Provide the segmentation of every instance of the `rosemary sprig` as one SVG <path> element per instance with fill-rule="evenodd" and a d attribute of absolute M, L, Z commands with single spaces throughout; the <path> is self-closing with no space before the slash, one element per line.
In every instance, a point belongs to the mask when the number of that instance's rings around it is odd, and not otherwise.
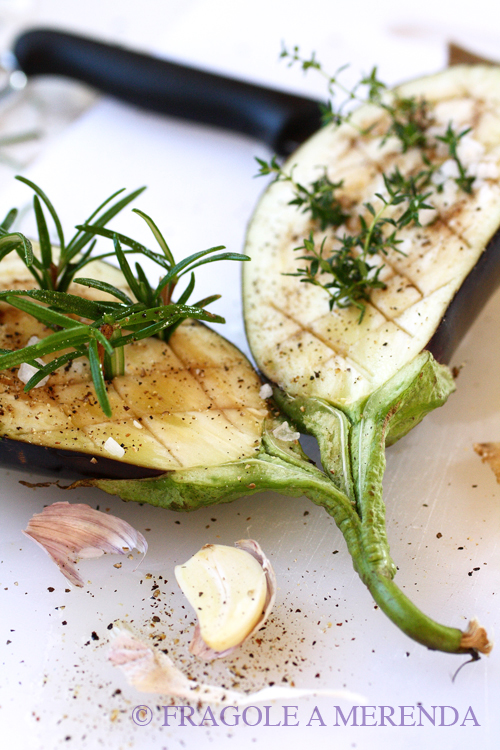
<path fill-rule="evenodd" d="M 333 182 L 329 179 L 325 168 L 324 174 L 317 180 L 311 183 L 309 188 L 293 179 L 293 170 L 289 173 L 285 172 L 278 162 L 275 155 L 269 162 L 255 157 L 260 167 L 257 176 L 275 175 L 275 181 L 283 181 L 290 182 L 294 190 L 295 197 L 288 204 L 295 205 L 305 213 L 310 212 L 312 221 L 319 221 L 321 231 L 330 226 L 339 227 L 349 218 L 349 214 L 345 212 L 340 200 L 334 193 L 343 186 L 343 181 Z"/>
<path fill-rule="evenodd" d="M 0 260 L 13 250 L 18 252 L 40 288 L 65 292 L 71 283 L 75 274 L 85 265 L 97 259 L 91 255 L 94 246 L 93 235 L 80 230 L 66 243 L 60 219 L 51 201 L 41 188 L 25 177 L 17 176 L 17 179 L 32 188 L 35 194 L 33 201 L 40 248 L 40 258 L 33 254 L 30 241 L 19 233 L 7 234 L 2 235 L 3 223 L 0 229 Z M 96 226 L 104 226 L 144 191 L 143 187 L 117 199 L 125 190 L 117 191 L 98 206 L 85 223 L 95 221 Z M 50 238 L 45 211 L 50 215 L 55 227 L 59 246 L 56 253 Z M 7 217 L 10 228 L 17 215 L 15 208 Z"/>
<path fill-rule="evenodd" d="M 17 251 L 39 284 L 40 289 L 8 290 L 0 293 L 0 300 L 32 316 L 53 331 L 42 340 L 18 350 L 0 350 L 0 370 L 17 366 L 25 362 L 35 368 L 35 372 L 23 389 L 27 392 L 40 383 L 43 378 L 80 356 L 89 358 L 91 376 L 99 403 L 105 415 L 112 416 L 105 381 L 124 373 L 124 346 L 153 335 L 166 341 L 178 325 L 187 318 L 224 324 L 225 319 L 203 309 L 221 295 L 212 295 L 190 305 L 186 304 L 195 287 L 194 268 L 219 260 L 249 260 L 248 256 L 223 251 L 224 247 L 218 246 L 196 253 L 177 263 L 159 229 L 149 216 L 140 211 L 136 211 L 147 223 L 160 247 L 161 253 L 151 251 L 135 241 L 104 228 L 104 224 L 141 191 L 127 195 L 102 214 L 103 209 L 117 194 L 100 206 L 88 220 L 96 223 L 77 226 L 77 232 L 69 244 L 61 246 L 58 263 L 50 239 L 41 202 L 45 204 L 55 223 L 60 242 L 65 243 L 62 226 L 50 202 L 40 188 L 32 184 L 35 191 L 34 205 L 40 239 L 40 258 L 21 251 L 21 246 L 30 249 L 31 245 L 21 234 L 9 235 L 8 230 L 13 219 L 11 212 L 0 227 L 0 252 Z M 79 270 L 89 263 L 111 255 L 116 257 L 131 294 L 105 281 L 85 277 L 73 278 Z M 135 273 L 126 256 L 132 253 L 142 253 L 162 267 L 164 275 L 156 286 L 152 286 L 140 262 L 135 262 Z M 71 281 L 113 296 L 116 301 L 91 300 L 66 292 Z M 113 239 L 114 251 L 91 257 L 95 234 Z M 176 303 L 172 302 L 172 294 L 181 277 L 189 273 L 189 281 Z M 64 352 L 41 365 L 40 357 L 51 356 Z M 90 243 L 90 247 L 82 254 L 77 253 Z M 121 240 L 131 249 L 123 251 Z"/>

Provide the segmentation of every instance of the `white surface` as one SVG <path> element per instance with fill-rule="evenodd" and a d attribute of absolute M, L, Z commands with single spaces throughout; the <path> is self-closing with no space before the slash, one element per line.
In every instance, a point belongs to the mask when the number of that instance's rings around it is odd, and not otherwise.
<path fill-rule="evenodd" d="M 335 523 L 306 499 L 289 499 L 268 493 L 185 516 L 131 504 L 87 489 L 67 495 L 55 489 L 29 489 L 17 483 L 21 477 L 35 482 L 37 477 L 3 469 L 2 480 L 0 579 L 2 746 L 13 748 L 119 748 L 150 749 L 218 746 L 302 748 L 307 741 L 325 749 L 423 747 L 467 748 L 473 743 L 488 750 L 498 746 L 500 686 L 498 651 L 461 671 L 453 684 L 452 674 L 465 659 L 427 651 L 402 635 L 375 607 L 354 571 Z M 389 451 L 385 485 L 391 550 L 400 569 L 396 582 L 427 612 L 443 622 L 463 628 L 470 617 L 477 615 L 493 637 L 498 630 L 500 490 L 489 470 L 472 451 L 473 442 L 499 439 L 500 295 L 494 297 L 454 358 L 464 365 L 456 393 L 445 406 Z M 119 3 L 47 2 L 33 5 L 32 18 L 136 43 L 189 61 L 321 96 L 322 84 L 276 62 L 281 39 L 315 49 L 331 70 L 347 60 L 365 70 L 376 61 L 391 82 L 435 69 L 444 63 L 444 40 L 450 17 L 455 35 L 492 55 L 498 23 L 490 3 L 480 2 L 457 17 L 457 4 L 422 2 L 412 12 L 395 3 L 351 4 L 341 8 L 319 0 L 306 3 L 255 0 L 250 6 L 214 0 L 183 4 L 150 1 L 140 9 Z M 137 205 L 155 218 L 178 257 L 217 243 L 240 251 L 247 219 L 264 184 L 254 179 L 254 156 L 267 153 L 259 143 L 217 130 L 145 114 L 105 100 L 70 129 L 30 170 L 29 176 L 44 187 L 70 228 L 116 187 L 150 186 Z M 120 616 L 141 630 L 166 633 L 169 652 L 194 676 L 248 690 L 285 679 L 301 687 L 344 687 L 365 695 L 369 705 L 454 706 L 462 719 L 471 705 L 480 726 L 332 727 L 336 715 L 330 699 L 283 701 L 271 710 L 271 724 L 283 720 L 282 705 L 297 705 L 298 727 L 162 727 L 162 699 L 136 693 L 106 661 L 107 625 Z M 273 561 L 279 581 L 278 604 L 260 645 L 248 644 L 236 658 L 206 667 L 188 655 L 192 617 L 174 582 L 173 569 L 208 541 L 229 544 L 246 535 L 256 538 Z M 33 513 L 61 498 L 98 505 L 123 517 L 147 536 L 151 552 L 136 572 L 132 560 L 117 571 L 111 558 L 80 563 L 89 584 L 82 590 L 71 589 L 43 552 L 19 533 Z M 229 318 L 223 333 L 245 350 L 236 263 L 207 267 L 198 274 L 200 297 L 206 289 L 224 294 L 218 309 Z M 0 198 L 0 211 L 26 203 L 30 191 L 18 184 Z M 126 233 L 148 238 L 140 219 L 128 212 L 114 224 Z M 140 703 L 153 709 L 149 726 L 135 726 L 130 713 Z M 316 704 L 327 726 L 307 725 Z M 151 587 L 156 580 L 162 595 L 155 601 Z"/>

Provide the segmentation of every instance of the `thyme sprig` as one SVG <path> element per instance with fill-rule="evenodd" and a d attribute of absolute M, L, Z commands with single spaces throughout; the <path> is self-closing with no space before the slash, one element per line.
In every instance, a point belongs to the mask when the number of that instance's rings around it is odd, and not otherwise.
<path fill-rule="evenodd" d="M 457 164 L 458 176 L 453 178 L 460 189 L 466 193 L 471 194 L 475 177 L 468 174 L 458 154 L 459 141 L 471 130 L 455 131 L 450 122 L 444 135 L 430 137 L 429 129 L 434 123 L 429 104 L 423 97 L 405 97 L 389 91 L 378 75 L 376 66 L 350 89 L 342 83 L 341 75 L 347 66 L 342 66 L 332 75 L 326 72 L 314 53 L 308 58 L 302 56 L 298 45 L 289 50 L 283 44 L 280 56 L 288 61 L 289 66 L 298 64 L 306 74 L 311 68 L 326 79 L 329 99 L 323 113 L 323 122 L 340 125 L 351 121 L 354 103 L 375 105 L 388 116 L 389 122 L 380 138 L 380 146 L 393 136 L 399 141 L 402 154 L 414 148 L 420 151 L 423 166 L 418 173 L 405 177 L 397 167 L 391 174 L 382 174 L 387 195 L 375 194 L 383 204 L 377 213 L 370 202 L 363 203 L 365 216 L 361 210 L 356 217 L 361 228 L 356 235 L 346 234 L 335 238 L 334 249 L 327 251 L 327 237 L 316 247 L 313 230 L 296 250 L 304 252 L 298 260 L 306 261 L 306 265 L 287 275 L 298 276 L 302 282 L 322 287 L 328 293 L 330 308 L 356 306 L 362 320 L 370 291 L 386 287 L 379 277 L 383 265 L 369 263 L 369 256 L 386 256 L 390 248 L 400 253 L 397 232 L 410 223 L 420 226 L 420 210 L 434 208 L 428 201 L 432 194 L 443 190 L 443 184 L 434 184 L 433 177 L 440 164 L 435 159 L 435 151 L 438 141 L 448 146 L 448 156 Z M 295 193 L 289 204 L 308 212 L 323 232 L 328 226 L 336 229 L 354 217 L 344 210 L 336 191 L 342 187 L 342 181 L 332 183 L 325 169 L 322 177 L 307 186 L 300 183 L 274 157 L 269 161 L 257 159 L 260 168 L 257 176 L 273 174 L 276 181 L 289 181 Z M 388 208 L 405 205 L 396 220 L 388 215 Z M 382 121 L 365 128 L 357 129 L 364 137 Z M 331 277 L 327 282 L 320 278 L 324 273 Z"/>
<path fill-rule="evenodd" d="M 385 284 L 379 277 L 384 265 L 369 263 L 369 256 L 386 256 L 390 250 L 401 252 L 398 246 L 401 242 L 397 237 L 397 231 L 412 223 L 420 227 L 419 211 L 434 208 L 426 202 L 431 193 L 421 192 L 428 178 L 427 173 L 414 177 L 404 178 L 397 168 L 391 175 L 383 177 L 388 196 L 379 193 L 375 195 L 383 203 L 377 212 L 370 202 L 364 204 L 368 217 L 359 215 L 360 231 L 354 235 L 345 234 L 334 239 L 339 243 L 328 255 L 326 251 L 326 236 L 318 248 L 311 233 L 296 250 L 306 252 L 297 259 L 308 262 L 306 266 L 286 275 L 300 277 L 301 282 L 309 283 L 322 288 L 328 293 L 330 310 L 335 306 L 343 308 L 353 305 L 360 310 L 359 323 L 363 319 L 370 294 L 373 290 L 385 288 Z M 404 209 L 398 218 L 385 215 L 389 207 L 405 204 Z M 324 273 L 330 277 L 326 282 L 320 278 Z M 383 230 L 387 227 L 393 230 L 388 233 Z"/>
<path fill-rule="evenodd" d="M 378 76 L 377 66 L 373 67 L 368 75 L 364 75 L 351 89 L 347 87 L 340 81 L 340 74 L 349 66 L 343 65 L 332 75 L 326 72 L 313 53 L 310 58 L 303 58 L 297 45 L 290 52 L 283 45 L 280 57 L 289 59 L 289 65 L 299 64 L 304 72 L 314 69 L 326 79 L 330 97 L 323 111 L 323 123 L 338 125 L 350 121 L 353 111 L 349 106 L 353 103 L 374 105 L 379 107 L 390 116 L 390 124 L 382 140 L 382 145 L 391 134 L 400 141 L 403 154 L 413 147 L 428 148 L 426 130 L 432 124 L 428 104 L 425 99 L 414 97 L 402 97 L 395 94 L 388 96 L 388 87 Z M 335 106 L 335 101 L 338 97 L 339 91 L 343 96 L 342 101 Z M 361 134 L 366 135 L 370 129 L 360 129 Z"/>
<path fill-rule="evenodd" d="M 295 205 L 305 213 L 310 212 L 312 221 L 319 221 L 321 230 L 325 230 L 328 226 L 339 227 L 349 218 L 349 214 L 345 211 L 339 199 L 334 193 L 343 186 L 343 181 L 333 182 L 329 179 L 325 168 L 323 175 L 311 184 L 309 188 L 298 182 L 293 177 L 293 170 L 289 173 L 285 172 L 279 163 L 275 155 L 269 162 L 256 157 L 259 166 L 259 170 L 256 176 L 275 175 L 275 181 L 281 181 L 290 182 L 294 190 L 294 198 L 289 201 L 289 205 Z"/>
<path fill-rule="evenodd" d="M 77 227 L 77 233 L 69 245 L 62 245 L 59 255 L 63 262 L 57 265 L 40 202 L 39 194 L 55 222 L 59 239 L 64 242 L 61 223 L 50 202 L 38 186 L 30 183 L 35 191 L 34 204 L 40 239 L 40 257 L 34 255 L 29 241 L 19 233 L 7 233 L 16 215 L 12 211 L 0 227 L 0 254 L 16 250 L 38 283 L 40 289 L 8 290 L 0 293 L 0 300 L 32 316 L 52 331 L 48 336 L 19 350 L 0 350 L 0 370 L 15 367 L 25 362 L 35 370 L 23 389 L 27 392 L 37 386 L 45 377 L 80 356 L 89 358 L 90 370 L 98 401 L 105 415 L 111 417 L 111 410 L 105 382 L 125 372 L 124 346 L 153 335 L 166 341 L 181 322 L 188 318 L 224 324 L 224 318 L 204 310 L 206 306 L 218 299 L 221 295 L 211 295 L 190 305 L 186 304 L 195 287 L 194 268 L 219 260 L 249 260 L 248 256 L 224 251 L 224 246 L 208 248 L 176 263 L 172 252 L 154 221 L 146 214 L 136 209 L 136 213 L 147 223 L 160 247 L 161 253 L 152 251 L 134 240 L 106 229 L 103 225 L 118 211 L 118 204 L 126 205 L 143 190 L 128 195 L 102 214 L 103 209 L 117 194 L 100 206 L 88 220 L 98 217 L 94 224 L 88 223 Z M 131 293 L 108 282 L 87 277 L 74 278 L 75 274 L 87 264 L 111 256 L 115 256 Z M 141 264 L 136 260 L 134 272 L 126 256 L 133 253 L 144 254 L 161 266 L 164 273 L 156 287 L 151 284 Z M 65 291 L 70 281 L 99 291 L 114 298 L 110 300 L 90 300 Z M 91 257 L 97 234 L 113 239 L 114 251 Z M 176 303 L 172 299 L 172 294 L 181 277 L 189 273 L 189 281 Z M 40 363 L 40 357 L 53 356 L 49 363 Z M 78 255 L 74 248 L 82 249 L 90 243 L 85 252 Z M 122 241 L 129 248 L 122 249 Z"/>
<path fill-rule="evenodd" d="M 465 129 L 458 134 L 454 131 L 450 121 L 444 136 L 436 136 L 437 139 L 447 145 L 449 156 L 455 161 L 460 175 L 454 179 L 459 188 L 468 194 L 472 194 L 472 186 L 476 177 L 468 175 L 458 155 L 457 150 L 460 140 L 471 131 L 470 127 Z"/>
<path fill-rule="evenodd" d="M 280 57 L 289 60 L 288 65 L 299 64 L 305 73 L 312 69 L 316 71 L 326 79 L 330 98 L 323 112 L 323 120 L 325 124 L 331 123 L 338 125 L 350 121 L 353 111 L 348 104 L 373 104 L 389 115 L 390 122 L 381 141 L 382 146 L 391 135 L 399 139 L 403 154 L 412 148 L 420 148 L 425 158 L 435 146 L 435 142 L 428 134 L 428 129 L 433 123 L 428 101 L 421 97 L 405 97 L 389 91 L 387 85 L 379 79 L 376 65 L 369 74 L 364 76 L 351 88 L 345 86 L 340 79 L 340 74 L 349 66 L 343 65 L 332 75 L 326 72 L 314 53 L 309 58 L 301 56 L 299 47 L 295 45 L 290 52 L 283 44 Z M 457 164 L 459 175 L 455 180 L 459 188 L 467 193 L 471 193 L 474 177 L 467 174 L 466 170 L 457 154 L 457 147 L 461 138 L 469 132 L 470 128 L 457 133 L 449 122 L 445 136 L 435 136 L 436 140 L 443 142 L 448 146 L 448 154 Z M 334 103 L 339 93 L 344 97 L 336 107 Z M 367 130 L 360 129 L 361 134 L 366 135 L 371 128 Z"/>
<path fill-rule="evenodd" d="M 314 69 L 326 79 L 328 92 L 330 97 L 323 111 L 323 123 L 338 125 L 350 121 L 353 113 L 351 103 L 376 105 L 390 116 L 390 124 L 382 141 L 382 145 L 391 134 L 400 141 L 403 154 L 413 147 L 428 148 L 426 129 L 432 124 L 428 104 L 424 99 L 415 97 L 401 97 L 396 94 L 388 95 L 388 87 L 378 76 L 377 66 L 373 67 L 368 75 L 362 76 L 358 82 L 351 88 L 344 85 L 340 79 L 340 74 L 349 66 L 343 65 L 332 75 L 326 72 L 313 51 L 310 58 L 303 58 L 297 45 L 289 52 L 284 45 L 279 56 L 289 60 L 289 66 L 298 63 L 304 72 Z M 339 93 L 345 97 L 335 106 Z M 360 130 L 361 134 L 366 135 L 371 128 Z"/>

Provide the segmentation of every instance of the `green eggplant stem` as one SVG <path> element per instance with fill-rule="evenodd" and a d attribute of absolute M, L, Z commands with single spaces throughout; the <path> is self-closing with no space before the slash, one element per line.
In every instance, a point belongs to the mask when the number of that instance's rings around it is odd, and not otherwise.
<path fill-rule="evenodd" d="M 373 570 L 366 569 L 360 572 L 360 577 L 368 588 L 378 606 L 404 633 L 414 640 L 430 649 L 453 653 L 471 653 L 473 649 L 462 647 L 463 632 L 459 629 L 445 626 L 438 623 L 419 610 L 396 585 L 394 581 Z"/>
<path fill-rule="evenodd" d="M 431 649 L 452 653 L 470 653 L 477 656 L 477 651 L 488 652 L 491 647 L 483 629 L 473 625 L 464 633 L 458 629 L 442 626 L 425 615 L 402 593 L 390 578 L 381 573 L 376 562 L 371 562 L 369 552 L 365 547 L 362 524 L 354 504 L 317 468 L 296 458 L 293 463 L 288 457 L 280 456 L 276 450 L 273 456 L 270 452 L 263 452 L 258 457 L 219 466 L 189 469 L 168 473 L 154 478 L 131 480 L 97 479 L 79 481 L 70 486 L 95 486 L 106 492 L 119 495 L 122 499 L 148 503 L 174 510 L 188 511 L 218 503 L 230 502 L 244 496 L 271 489 L 285 495 L 298 496 L 306 495 L 314 503 L 323 507 L 333 518 L 344 537 L 356 570 L 381 609 L 409 637 Z"/>
<path fill-rule="evenodd" d="M 343 535 L 352 558 L 354 567 L 367 587 L 376 603 L 395 625 L 409 637 L 430 649 L 456 654 L 469 653 L 475 656 L 478 651 L 488 654 L 492 647 L 483 628 L 475 628 L 475 638 L 468 639 L 468 631 L 464 632 L 458 629 L 442 625 L 424 614 L 398 587 L 391 578 L 381 573 L 377 563 L 371 563 L 369 554 L 365 546 L 361 525 L 354 510 L 351 516 L 343 518 L 340 523 L 336 520 L 338 513 L 333 512 L 331 499 L 322 498 L 323 488 L 315 488 L 311 483 L 303 488 L 304 494 L 314 502 L 323 506 L 336 522 Z"/>

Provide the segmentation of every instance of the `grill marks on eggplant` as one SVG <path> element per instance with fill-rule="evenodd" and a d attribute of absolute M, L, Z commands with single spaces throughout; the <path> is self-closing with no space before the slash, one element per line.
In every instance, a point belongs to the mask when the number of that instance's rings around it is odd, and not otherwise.
<path fill-rule="evenodd" d="M 90 376 L 88 359 L 76 358 L 69 367 L 55 371 L 45 386 L 23 393 L 24 385 L 17 376 L 17 368 L 0 374 L 0 436 L 37 445 L 86 453 L 92 456 L 107 458 L 159 470 L 177 470 L 201 465 L 209 466 L 256 455 L 260 445 L 263 422 L 267 412 L 265 402 L 259 397 L 260 381 L 248 362 L 236 348 L 212 330 L 193 321 L 185 321 L 173 334 L 168 345 L 157 339 L 148 339 L 128 345 L 126 352 L 126 373 L 106 385 L 114 416 L 108 421 L 98 403 Z M 32 335 L 42 338 L 50 332 L 30 316 L 2 303 L 0 307 L 0 347 L 14 349 L 25 345 Z M 12 258 L 7 267 L 5 260 L 0 288 L 31 288 L 31 277 L 19 260 Z M 94 277 L 112 275 L 112 283 L 125 288 L 120 272 L 104 263 L 91 266 Z M 111 454 L 104 445 L 110 437 L 126 451 L 121 458 Z M 84 288 L 76 285 L 70 290 L 81 295 Z M 92 291 L 85 289 L 85 294 L 92 297 Z"/>
<path fill-rule="evenodd" d="M 422 228 L 411 225 L 398 233 L 404 255 L 391 250 L 386 257 L 373 256 L 369 262 L 383 264 L 380 278 L 388 288 L 373 291 L 362 322 L 358 323 L 359 311 L 354 308 L 329 310 L 327 294 L 321 289 L 281 274 L 294 272 L 300 263 L 294 250 L 311 231 L 318 245 L 327 235 L 326 248 L 336 244 L 335 234 L 343 234 L 344 229 L 319 231 L 306 216 L 287 204 L 293 198 L 291 186 L 283 181 L 269 186 L 250 225 L 246 250 L 253 260 L 245 269 L 244 293 L 247 330 L 252 350 L 263 372 L 293 395 L 322 397 L 343 407 L 364 398 L 427 345 L 453 297 L 500 223 L 500 71 L 494 68 L 461 67 L 400 87 L 401 96 L 423 95 L 429 102 L 433 122 L 428 131 L 430 136 L 443 135 L 450 121 L 457 132 L 471 128 L 461 141 L 459 152 L 468 174 L 476 176 L 471 196 L 461 191 L 450 176 L 444 180 L 442 193 L 434 191 L 429 200 L 435 210 L 421 211 Z M 382 139 L 388 122 L 378 108 L 363 106 L 353 115 L 353 124 L 321 130 L 290 159 L 288 165 L 297 181 L 308 184 L 322 174 L 325 164 L 331 181 L 345 180 L 337 194 L 346 210 L 354 214 L 344 227 L 347 234 L 359 231 L 359 214 L 368 215 L 363 203 L 370 201 L 376 210 L 383 204 L 374 195 L 385 190 L 381 172 L 390 173 L 397 166 L 404 175 L 415 175 L 425 167 L 420 150 L 412 149 L 403 154 L 396 138 Z M 430 154 L 431 161 L 440 165 L 444 177 L 453 170 L 444 144 L 438 144 Z M 361 135 L 353 125 L 372 128 L 368 135 Z M 401 211 L 399 206 L 391 207 L 385 215 Z"/>

